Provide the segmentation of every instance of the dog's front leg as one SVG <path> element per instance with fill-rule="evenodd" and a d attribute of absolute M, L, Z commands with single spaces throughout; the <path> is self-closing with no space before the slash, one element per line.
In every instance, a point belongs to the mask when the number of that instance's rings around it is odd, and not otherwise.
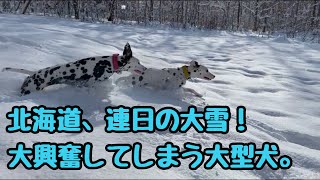
<path fill-rule="evenodd" d="M 198 97 L 202 97 L 203 95 L 200 94 L 193 89 L 189 88 L 187 88 L 183 87 L 184 91 L 187 91 L 192 93 Z"/>

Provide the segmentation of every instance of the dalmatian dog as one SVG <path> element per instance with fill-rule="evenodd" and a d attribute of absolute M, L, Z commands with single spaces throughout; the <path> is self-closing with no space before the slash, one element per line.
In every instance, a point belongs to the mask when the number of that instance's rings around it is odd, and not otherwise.
<path fill-rule="evenodd" d="M 26 95 L 32 92 L 41 90 L 48 86 L 56 84 L 67 84 L 79 86 L 93 86 L 96 82 L 106 80 L 115 73 L 120 73 L 123 71 L 128 71 L 134 74 L 142 75 L 142 74 L 146 69 L 143 65 L 142 66 L 137 58 L 133 57 L 130 45 L 127 43 L 124 48 L 123 55 L 114 54 L 113 56 L 103 56 L 91 57 L 83 59 L 73 62 L 62 65 L 58 65 L 51 67 L 41 69 L 35 72 L 23 69 L 9 68 L 4 68 L 3 71 L 10 71 L 27 74 L 29 75 L 25 80 L 21 88 L 21 95 Z"/>
<path fill-rule="evenodd" d="M 156 89 L 177 89 L 181 87 L 186 84 L 186 81 L 192 78 L 198 78 L 206 80 L 212 80 L 216 76 L 209 72 L 208 68 L 200 64 L 196 61 L 191 61 L 189 66 L 185 65 L 181 67 L 175 68 L 171 68 L 159 69 L 149 68 L 145 70 L 143 74 L 139 75 L 135 74 L 125 77 L 122 77 L 117 80 L 117 83 L 122 81 L 128 84 L 132 84 L 133 86 L 144 87 L 150 87 Z M 192 89 L 188 88 L 183 89 L 189 91 L 198 96 L 202 96 Z"/>

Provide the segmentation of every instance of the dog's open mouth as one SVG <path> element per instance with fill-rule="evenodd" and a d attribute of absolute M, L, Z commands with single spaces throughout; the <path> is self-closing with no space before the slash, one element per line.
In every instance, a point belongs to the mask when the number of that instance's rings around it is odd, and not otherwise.
<path fill-rule="evenodd" d="M 139 70 L 134 70 L 134 72 L 138 74 L 142 74 L 143 73 Z"/>
<path fill-rule="evenodd" d="M 203 78 L 206 80 L 211 80 L 211 78 L 205 77 Z"/>

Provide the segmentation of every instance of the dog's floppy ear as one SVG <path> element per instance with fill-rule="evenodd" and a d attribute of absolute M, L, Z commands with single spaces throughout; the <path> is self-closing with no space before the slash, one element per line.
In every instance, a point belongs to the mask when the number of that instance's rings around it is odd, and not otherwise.
<path fill-rule="evenodd" d="M 198 68 L 200 66 L 198 62 L 194 60 L 193 59 L 190 63 L 190 65 L 195 67 Z"/>
<path fill-rule="evenodd" d="M 132 53 L 131 48 L 129 43 L 127 43 L 124 48 L 123 55 L 123 56 L 125 60 L 129 60 L 132 56 Z"/>

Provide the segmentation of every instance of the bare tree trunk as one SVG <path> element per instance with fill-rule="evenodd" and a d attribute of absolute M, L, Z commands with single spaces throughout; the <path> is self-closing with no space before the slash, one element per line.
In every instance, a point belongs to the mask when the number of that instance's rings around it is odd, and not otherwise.
<path fill-rule="evenodd" d="M 148 3 L 147 2 L 149 1 L 146 0 L 145 2 L 144 15 L 144 21 L 146 24 L 148 17 L 147 19 L 147 15 Z"/>
<path fill-rule="evenodd" d="M 298 28 L 297 24 L 298 20 L 299 6 L 299 1 L 296 2 L 296 8 L 295 13 L 294 17 L 295 15 L 294 20 L 294 24 L 292 26 L 292 37 L 294 38 L 295 37 L 295 33 L 297 30 L 297 26 Z"/>
<path fill-rule="evenodd" d="M 230 6 L 230 2 L 227 2 L 226 13 L 225 11 L 226 15 L 225 18 L 224 27 L 222 28 L 227 29 L 228 29 L 229 25 L 228 27 L 229 22 L 229 18 Z"/>
<path fill-rule="evenodd" d="M 256 0 L 255 9 L 255 15 L 254 24 L 253 31 L 257 31 L 258 29 L 257 25 L 258 27 L 258 4 L 259 0 Z"/>
<path fill-rule="evenodd" d="M 150 0 L 150 6 L 149 10 L 150 8 L 149 13 L 149 21 L 153 21 L 154 20 L 153 17 L 153 12 L 154 4 L 154 0 Z"/>
<path fill-rule="evenodd" d="M 196 17 L 197 21 L 197 24 L 200 24 L 200 4 L 199 6 L 200 1 L 198 0 L 196 1 L 197 13 L 197 19 Z"/>
<path fill-rule="evenodd" d="M 67 4 L 68 16 L 69 17 L 71 17 L 71 11 L 70 4 L 70 0 L 68 0 Z"/>
<path fill-rule="evenodd" d="M 114 21 L 115 13 L 115 1 L 117 0 L 112 0 L 111 2 L 110 0 L 109 6 L 109 10 L 110 14 L 108 18 L 108 21 Z"/>
<path fill-rule="evenodd" d="M 318 15 L 316 16 L 320 17 L 320 4 L 319 2 L 318 9 Z"/>
<path fill-rule="evenodd" d="M 186 28 L 187 26 L 187 8 L 186 3 L 188 2 L 184 1 L 182 3 L 183 12 L 183 16 L 182 14 L 183 18 L 182 16 L 183 20 L 182 24 L 183 22 L 183 28 Z"/>
<path fill-rule="evenodd" d="M 73 0 L 73 6 L 75 15 L 75 19 L 79 19 L 79 15 L 78 2 L 77 0 Z"/>
<path fill-rule="evenodd" d="M 160 0 L 159 4 L 160 2 L 159 7 L 159 22 L 162 23 L 162 0 Z"/>
<path fill-rule="evenodd" d="M 237 31 L 239 29 L 240 23 L 241 7 L 241 0 L 238 2 L 238 6 L 237 17 Z"/>
<path fill-rule="evenodd" d="M 24 5 L 23 9 L 22 14 L 25 14 L 29 5 L 30 5 L 31 1 L 32 0 L 27 0 Z"/>
<path fill-rule="evenodd" d="M 15 10 L 16 13 L 19 9 L 21 4 L 21 2 L 20 0 Z"/>
<path fill-rule="evenodd" d="M 312 17 L 311 22 L 311 27 L 314 27 L 316 19 L 316 11 L 317 5 L 316 7 L 317 1 L 318 0 L 314 0 L 313 11 L 312 10 L 312 15 L 311 19 Z"/>
<path fill-rule="evenodd" d="M 140 13 L 140 1 L 137 1 L 138 5 L 138 13 Z M 138 23 L 140 23 L 140 14 L 138 15 L 136 15 L 138 20 Z"/>

